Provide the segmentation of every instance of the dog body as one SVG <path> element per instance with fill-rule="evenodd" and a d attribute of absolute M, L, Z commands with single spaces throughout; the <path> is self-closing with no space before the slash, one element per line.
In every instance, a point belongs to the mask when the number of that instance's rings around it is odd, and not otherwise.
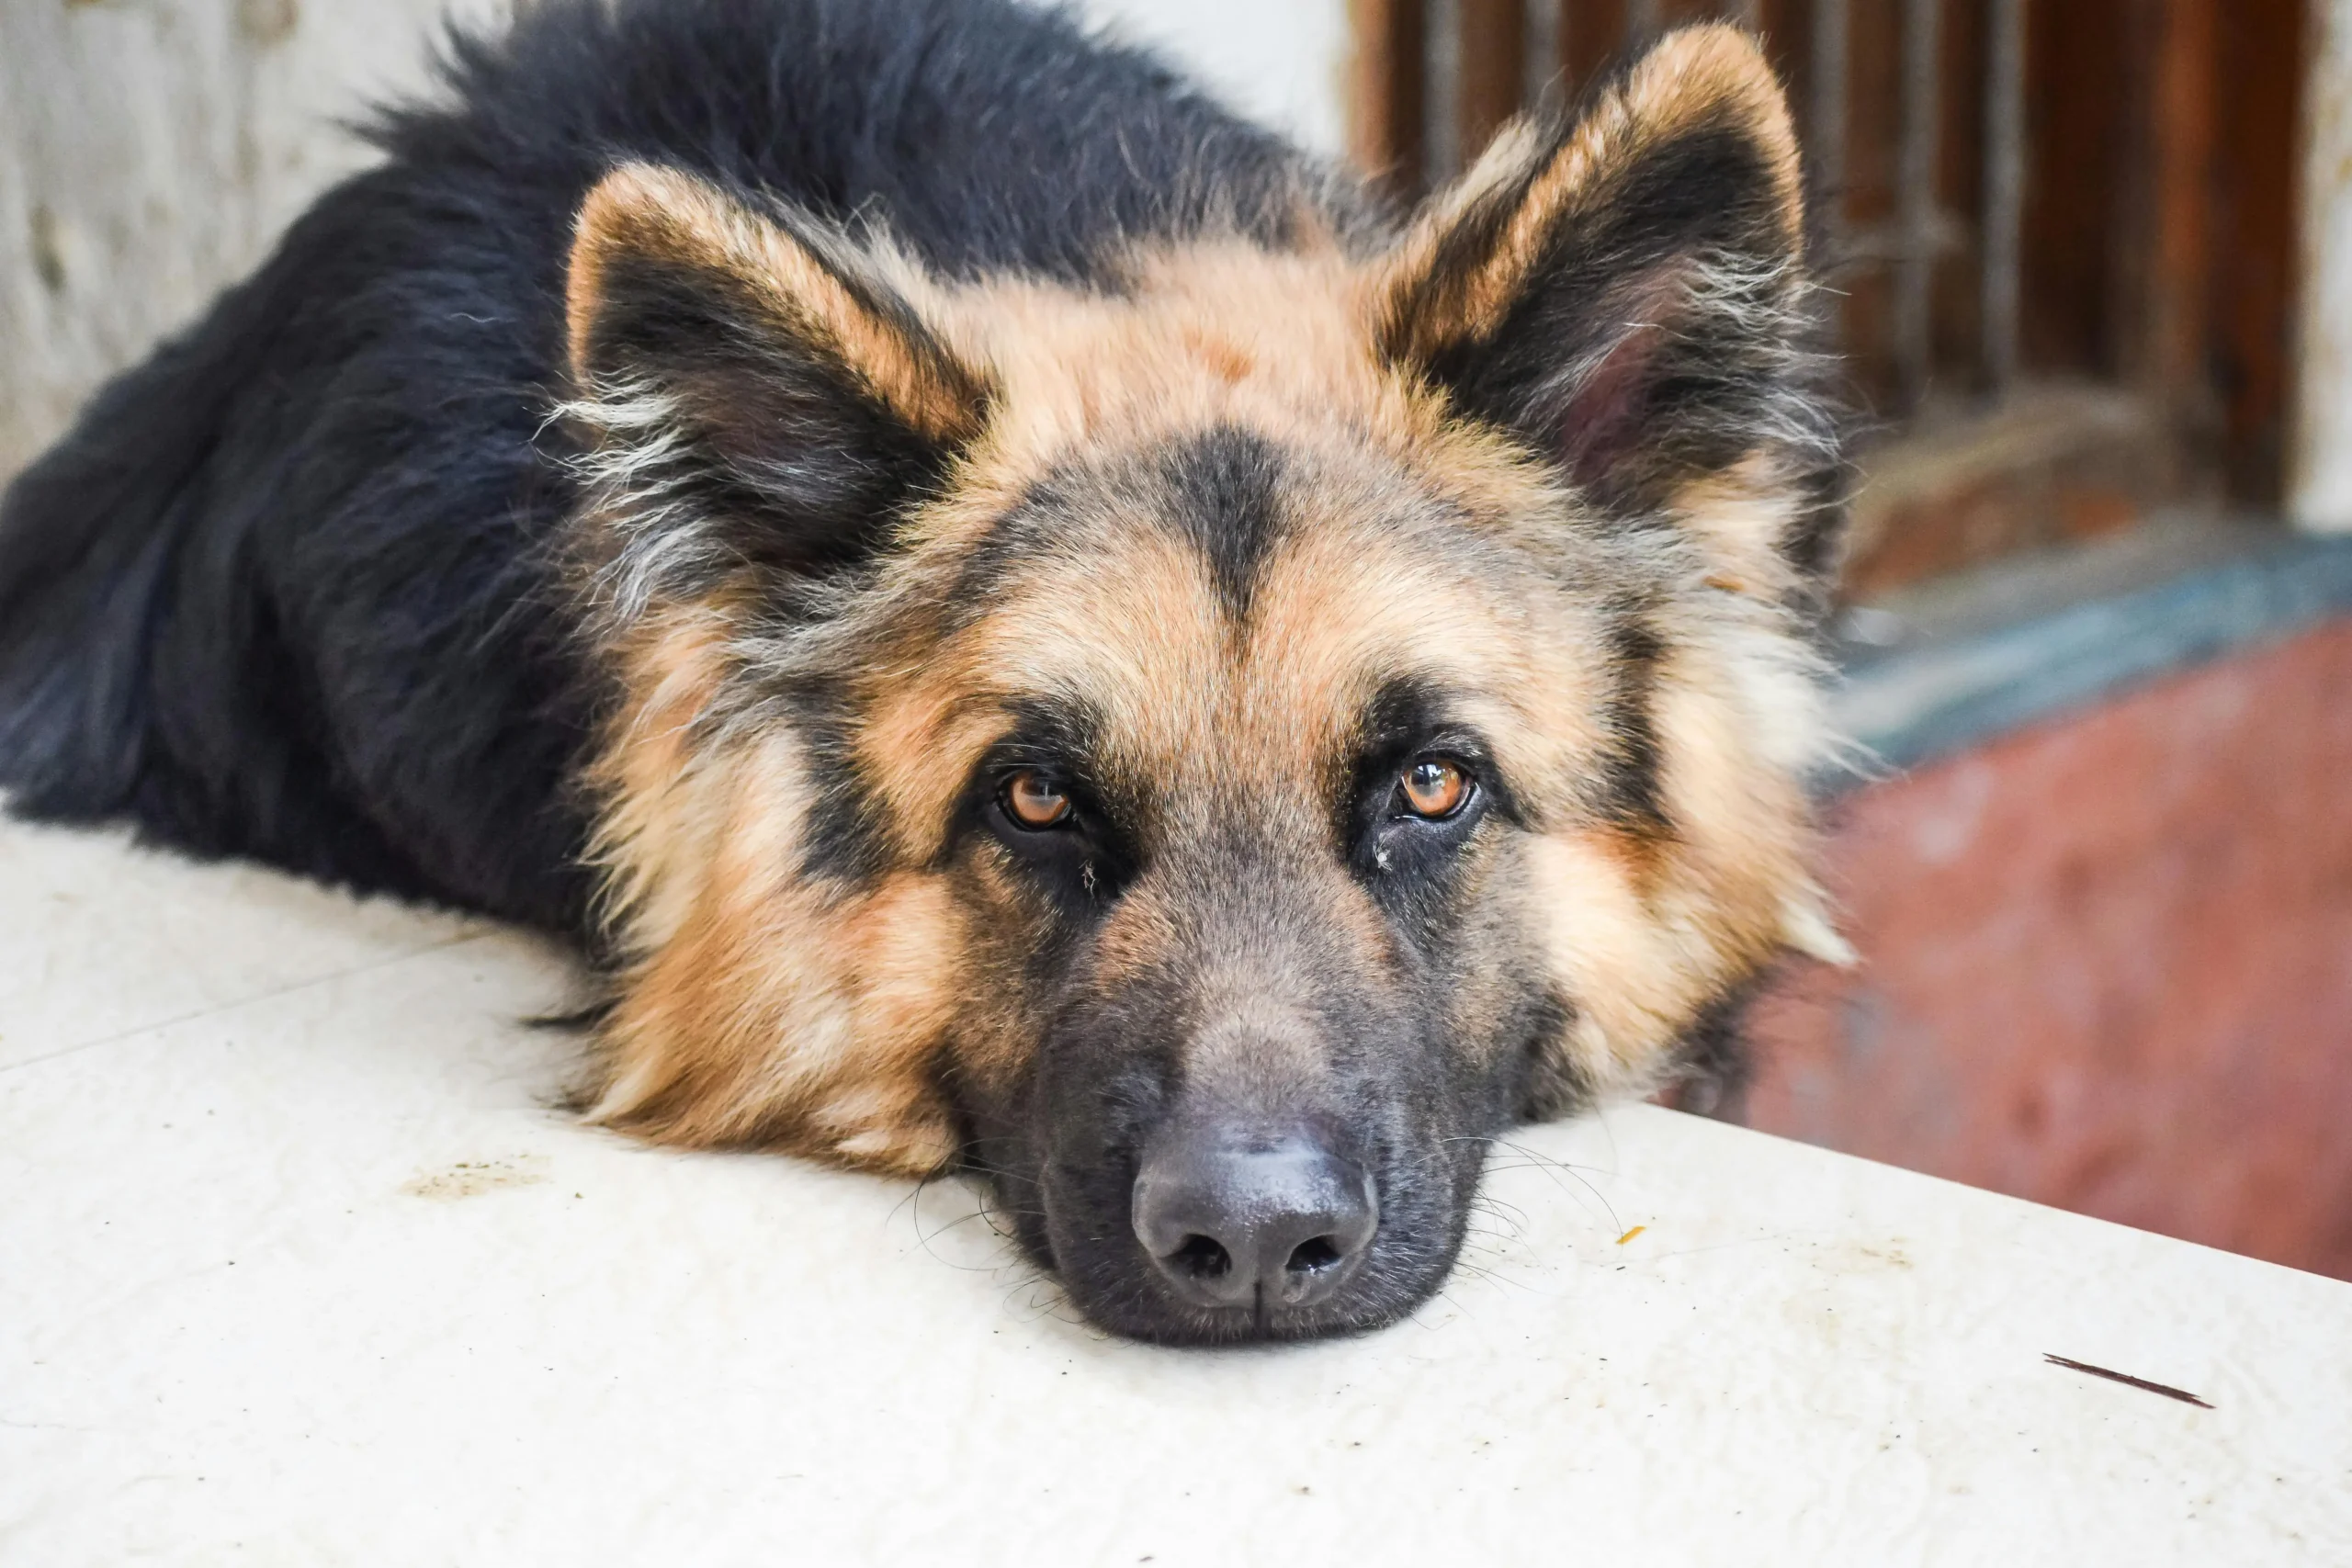
<path fill-rule="evenodd" d="M 1452 1264 L 1488 1138 L 1511 1122 L 1654 1086 L 1721 1037 L 1739 996 L 1784 948 L 1835 949 L 1809 876 L 1804 777 L 1820 742 L 1811 634 L 1833 536 L 1835 452 L 1809 377 L 1796 156 L 1777 87 L 1750 42 L 1720 28 L 1679 34 L 1567 119 L 1521 124 L 1409 221 L 1139 58 L 997 0 L 550 0 L 503 40 L 457 45 L 448 107 L 400 111 L 375 132 L 388 162 L 330 193 L 201 324 L 110 386 L 0 510 L 0 783 L 29 815 L 134 820 L 153 839 L 576 933 L 612 977 L 593 1113 L 654 1139 L 763 1145 L 909 1173 L 963 1165 L 989 1178 L 1022 1241 L 1106 1325 L 1175 1341 L 1323 1333 L 1386 1322 L 1427 1295 Z"/>

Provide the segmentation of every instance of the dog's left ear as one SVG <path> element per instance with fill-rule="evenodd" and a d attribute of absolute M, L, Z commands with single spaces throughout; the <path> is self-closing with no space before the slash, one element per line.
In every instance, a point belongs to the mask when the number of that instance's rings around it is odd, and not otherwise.
<path fill-rule="evenodd" d="M 1672 34 L 1590 98 L 1581 117 L 1516 122 L 1453 187 L 1434 197 L 1376 279 L 1374 336 L 1386 361 L 1444 388 L 1456 412 L 1500 424 L 1562 466 L 1590 501 L 1628 515 L 1670 505 L 1692 482 L 1752 472 L 1759 457 L 1789 481 L 1823 463 L 1829 434 L 1805 387 L 1804 221 L 1797 146 L 1781 86 L 1753 39 L 1735 28 L 1707 25 Z"/>

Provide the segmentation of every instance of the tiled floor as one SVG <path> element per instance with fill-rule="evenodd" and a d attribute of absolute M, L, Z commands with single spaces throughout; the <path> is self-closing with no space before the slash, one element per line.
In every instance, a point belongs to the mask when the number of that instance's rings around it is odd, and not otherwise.
<path fill-rule="evenodd" d="M 1464 1272 L 1416 1321 L 1355 1342 L 1233 1354 L 1159 1351 L 1102 1339 L 1005 1253 L 954 1182 L 914 1190 L 766 1157 L 664 1155 L 576 1127 L 552 1108 L 571 1044 L 515 1021 L 565 997 L 560 957 L 481 924 L 354 902 L 244 868 L 185 866 L 96 838 L 4 826 L 0 827 L 0 1551 L 6 1562 L 527 1563 L 1337 1562 L 2255 1562 L 2352 1560 L 2352 1288 L 1647 1107 L 1529 1133 L 1498 1166 Z M 2045 1364 L 2051 1351 L 2196 1391 L 2210 1410 Z"/>

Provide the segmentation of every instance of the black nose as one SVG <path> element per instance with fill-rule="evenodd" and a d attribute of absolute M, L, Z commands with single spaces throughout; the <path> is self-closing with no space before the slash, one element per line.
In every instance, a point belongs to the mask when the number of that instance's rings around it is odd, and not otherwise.
<path fill-rule="evenodd" d="M 1331 1296 L 1354 1269 L 1377 1228 L 1377 1201 L 1368 1173 L 1306 1130 L 1292 1128 L 1267 1133 L 1215 1124 L 1172 1131 L 1155 1140 L 1133 1190 L 1133 1226 L 1143 1246 L 1181 1297 L 1199 1306 L 1271 1309 L 1315 1304 Z"/>

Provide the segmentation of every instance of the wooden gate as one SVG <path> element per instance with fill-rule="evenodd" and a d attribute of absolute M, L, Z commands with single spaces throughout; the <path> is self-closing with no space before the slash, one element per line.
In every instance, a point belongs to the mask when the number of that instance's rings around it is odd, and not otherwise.
<path fill-rule="evenodd" d="M 1863 594 L 1994 556 L 2126 526 L 2157 508 L 2184 502 L 2276 507 L 2280 488 L 2294 238 L 2294 161 L 2306 22 L 2299 0 L 1356 0 L 1355 150 L 1361 163 L 1408 195 L 1454 174 L 1505 118 L 1545 92 L 1587 82 L 1611 60 L 1668 27 L 1717 16 L 1758 30 L 1798 105 L 1836 324 L 1858 404 L 1872 425 L 1849 587 Z"/>

